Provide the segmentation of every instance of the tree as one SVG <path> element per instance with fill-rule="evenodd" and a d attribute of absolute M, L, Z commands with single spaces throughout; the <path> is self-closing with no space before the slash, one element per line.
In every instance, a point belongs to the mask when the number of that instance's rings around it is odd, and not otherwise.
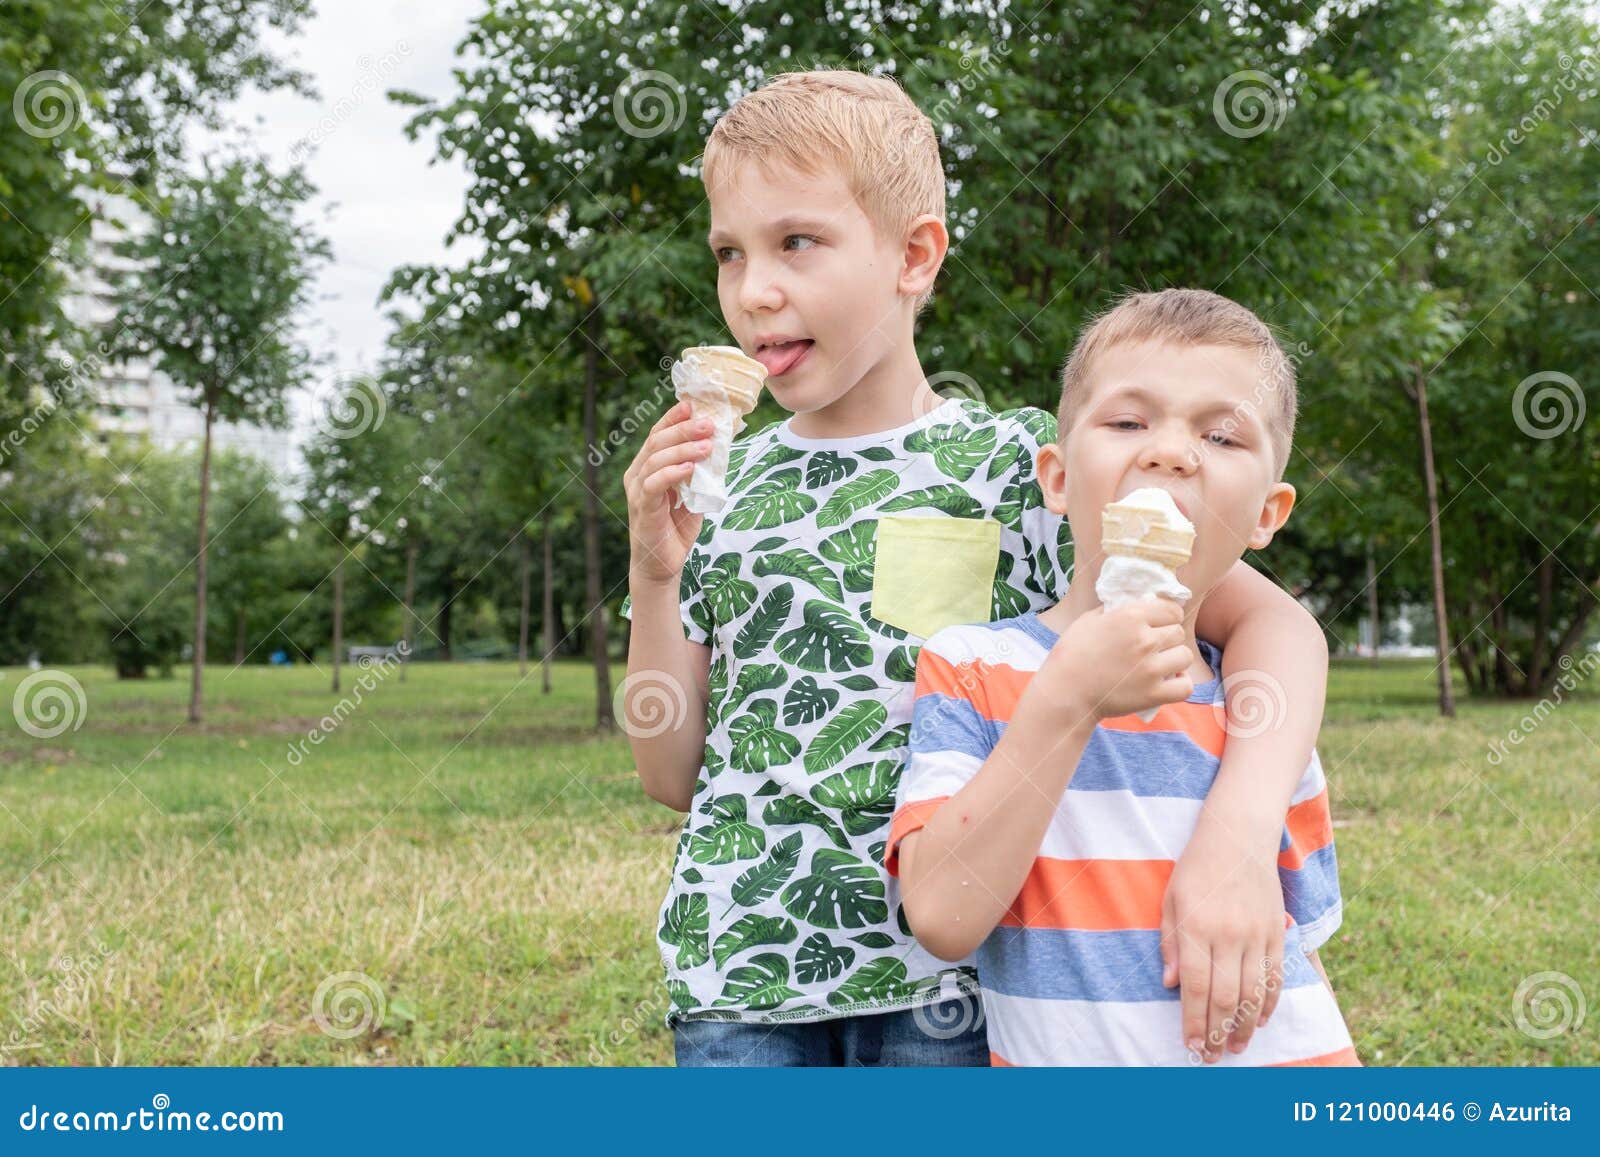
<path fill-rule="evenodd" d="M 111 455 L 93 460 L 88 475 L 105 488 L 84 529 L 94 561 L 95 603 L 115 671 L 121 679 L 143 679 L 153 667 L 165 679 L 181 656 L 186 623 L 192 623 L 193 587 L 183 581 L 194 560 L 194 542 L 178 513 L 194 508 L 197 492 L 196 454 L 182 451 L 152 451 L 136 442 L 113 439 Z M 131 459 L 138 463 L 125 471 L 114 461 Z"/>
<path fill-rule="evenodd" d="M 206 633 L 208 525 L 212 432 L 217 419 L 284 425 L 286 393 L 308 381 L 312 359 L 289 329 L 309 299 L 315 264 L 331 254 L 328 244 L 296 221 L 295 212 L 314 192 L 299 170 L 278 176 L 262 161 L 239 158 L 205 166 L 202 174 L 175 181 L 156 226 L 119 246 L 134 265 L 123 279 L 118 311 L 108 343 L 113 358 L 146 358 L 155 370 L 167 374 L 204 413 L 197 515 L 194 648 L 189 721 L 201 722 Z"/>
<path fill-rule="evenodd" d="M 95 593 L 101 547 L 92 529 L 97 506 L 120 484 L 108 462 L 91 451 L 75 428 L 54 416 L 46 417 L 18 447 L 9 437 L 0 442 L 0 623 L 0 665 L 21 664 L 37 653 L 47 662 L 64 663 L 104 652 Z"/>
<path fill-rule="evenodd" d="M 209 604 L 217 608 L 207 632 L 220 630 L 233 638 L 233 661 L 236 666 L 246 662 L 248 633 L 253 620 L 258 628 L 271 624 L 266 615 L 271 611 L 286 580 L 277 565 L 289 527 L 284 494 L 271 468 L 245 453 L 225 452 L 216 455 L 212 469 L 216 531 L 208 552 Z"/>
<path fill-rule="evenodd" d="M 342 383 L 305 455 L 309 474 L 306 497 L 300 503 L 311 524 L 306 531 L 314 542 L 321 536 L 324 545 L 332 549 L 332 691 L 339 692 L 343 652 L 346 562 L 353 558 L 363 567 L 360 556 L 372 531 L 372 512 L 382 510 L 383 477 L 381 460 L 388 445 L 375 434 L 385 424 L 387 403 L 380 384 L 369 376 L 357 376 Z"/>
<path fill-rule="evenodd" d="M 97 194 L 119 190 L 139 200 L 153 192 L 158 173 L 179 165 L 186 132 L 194 122 L 217 126 L 222 108 L 249 84 L 263 91 L 285 88 L 310 94 L 306 75 L 281 63 L 267 45 L 270 35 L 294 33 L 310 11 L 309 0 L 10 0 L 0 23 L 0 93 L 5 94 L 6 131 L 0 134 L 0 319 L 0 427 L 9 429 L 37 387 L 66 399 L 88 384 L 59 354 L 79 360 L 90 350 L 62 308 L 67 268 L 82 255 Z"/>

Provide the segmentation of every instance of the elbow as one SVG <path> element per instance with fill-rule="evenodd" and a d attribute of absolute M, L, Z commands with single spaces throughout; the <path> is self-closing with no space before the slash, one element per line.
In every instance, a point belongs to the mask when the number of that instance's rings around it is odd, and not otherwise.
<path fill-rule="evenodd" d="M 934 957 L 949 963 L 959 962 L 971 955 L 977 945 L 969 935 L 959 930 L 954 921 L 939 913 L 927 911 L 923 905 L 914 905 L 908 901 L 903 906 L 907 923 L 919 944 Z"/>
<path fill-rule="evenodd" d="M 692 802 L 692 792 L 687 793 L 666 785 L 643 781 L 643 788 L 648 798 L 681 813 L 686 813 L 690 810 Z"/>

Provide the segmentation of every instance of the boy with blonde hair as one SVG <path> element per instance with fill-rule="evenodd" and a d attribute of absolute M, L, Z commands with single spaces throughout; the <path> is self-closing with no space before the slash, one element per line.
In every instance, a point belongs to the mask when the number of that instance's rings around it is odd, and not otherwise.
<path fill-rule="evenodd" d="M 1193 832 L 1229 741 L 1220 652 L 1195 634 L 1208 595 L 1248 549 L 1264 549 L 1289 515 L 1296 493 L 1282 478 L 1296 412 L 1294 372 L 1268 328 L 1246 308 L 1205 290 L 1171 290 L 1130 296 L 1088 330 L 1068 361 L 1060 410 L 1060 442 L 1040 448 L 1037 464 L 1046 505 L 1066 517 L 1081 548 L 1070 586 L 1060 604 L 997 622 L 946 628 L 927 640 L 919 655 L 911 747 L 888 844 L 888 869 L 902 876 L 906 913 L 920 941 L 943 960 L 977 958 L 994 1064 L 1183 1064 L 1179 997 L 1161 984 L 1161 892 Z M 1314 752 L 1281 818 L 1279 873 L 1287 953 L 1277 1014 L 1235 1064 L 1332 1065 L 1357 1064 L 1347 1029 L 1315 951 L 1340 923 L 1341 908 L 1326 782 Z M 1096 584 L 1106 557 L 1102 520 L 1117 550 L 1193 533 L 1193 553 L 1175 575 L 1192 593 L 1186 605 L 1160 596 L 1103 606 Z M 1191 1041 L 1188 1059 L 1199 1059 L 1205 1043 Z"/>
<path fill-rule="evenodd" d="M 996 414 L 978 401 L 940 398 L 929 386 L 912 335 L 947 250 L 943 177 L 934 127 L 893 81 L 842 70 L 783 75 L 737 102 L 711 132 L 704 163 L 720 307 L 737 346 L 766 365 L 771 396 L 792 416 L 743 440 L 730 457 L 727 507 L 703 519 L 673 504 L 672 492 L 710 451 L 710 430 L 679 403 L 656 424 L 625 474 L 630 530 L 630 655 L 623 714 L 642 785 L 651 797 L 687 813 L 658 927 L 679 1064 L 985 1064 L 988 1054 L 971 967 L 937 960 L 914 940 L 882 860 L 911 724 L 912 683 L 920 644 L 945 625 L 1013 616 L 1057 601 L 1071 572 L 1067 525 L 1042 501 L 1033 455 L 1055 436 L 1050 415 L 1031 408 Z M 1260 1009 L 1240 1010 L 1240 991 L 1277 967 L 1284 932 L 1274 861 L 1282 808 L 1313 745 L 1325 685 L 1326 647 L 1314 620 L 1272 584 L 1241 565 L 1208 598 L 1203 630 L 1229 644 L 1230 662 L 1269 670 L 1289 693 L 1289 717 L 1274 732 L 1232 744 L 1196 837 L 1175 871 L 1164 901 L 1170 984 L 1181 984 L 1189 1031 L 1198 1036 L 1234 1016 L 1216 1046 L 1244 1047 Z M 650 714 L 663 688 L 688 710 L 665 726 Z"/>

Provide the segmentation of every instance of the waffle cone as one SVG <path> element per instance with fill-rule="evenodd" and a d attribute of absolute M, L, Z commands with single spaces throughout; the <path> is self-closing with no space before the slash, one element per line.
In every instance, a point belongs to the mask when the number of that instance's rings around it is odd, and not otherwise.
<path fill-rule="evenodd" d="M 1133 557 L 1145 559 L 1175 571 L 1189 561 L 1190 552 L 1187 548 L 1163 547 L 1148 543 L 1113 542 L 1103 541 L 1102 548 L 1106 557 Z"/>
<path fill-rule="evenodd" d="M 1189 561 L 1195 535 L 1192 527 L 1168 525 L 1164 520 L 1153 520 L 1148 508 L 1113 502 L 1105 508 L 1102 518 L 1102 548 L 1107 556 L 1118 555 L 1144 558 L 1175 570 Z"/>
<path fill-rule="evenodd" d="M 733 347 L 691 347 L 683 351 L 679 359 L 690 365 L 698 376 L 721 387 L 723 396 L 722 403 L 731 417 L 742 418 L 755 408 L 767 375 L 766 367 Z M 697 409 L 714 410 L 719 408 L 714 397 L 701 395 Z"/>

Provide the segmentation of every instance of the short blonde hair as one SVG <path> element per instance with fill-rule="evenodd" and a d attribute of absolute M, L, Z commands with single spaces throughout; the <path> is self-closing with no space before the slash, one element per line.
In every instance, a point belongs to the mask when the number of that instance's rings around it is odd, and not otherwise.
<path fill-rule="evenodd" d="M 894 80 L 839 68 L 781 74 L 737 101 L 714 126 L 703 153 L 703 180 L 708 189 L 723 179 L 735 165 L 752 160 L 785 162 L 810 175 L 829 165 L 837 167 L 868 218 L 887 237 L 903 237 L 914 219 L 927 213 L 945 220 L 946 187 L 934 125 Z"/>
<path fill-rule="evenodd" d="M 1062 392 L 1058 412 L 1058 428 L 1063 438 L 1070 429 L 1086 393 L 1086 384 L 1096 358 L 1114 346 L 1141 341 L 1162 341 L 1181 346 L 1215 345 L 1257 352 L 1259 383 L 1246 407 L 1257 410 L 1272 440 L 1277 473 L 1281 478 L 1292 444 L 1297 412 L 1297 391 L 1295 365 L 1284 352 L 1271 328 L 1247 307 L 1205 289 L 1175 289 L 1127 294 L 1089 326 L 1076 342 L 1063 371 Z"/>

